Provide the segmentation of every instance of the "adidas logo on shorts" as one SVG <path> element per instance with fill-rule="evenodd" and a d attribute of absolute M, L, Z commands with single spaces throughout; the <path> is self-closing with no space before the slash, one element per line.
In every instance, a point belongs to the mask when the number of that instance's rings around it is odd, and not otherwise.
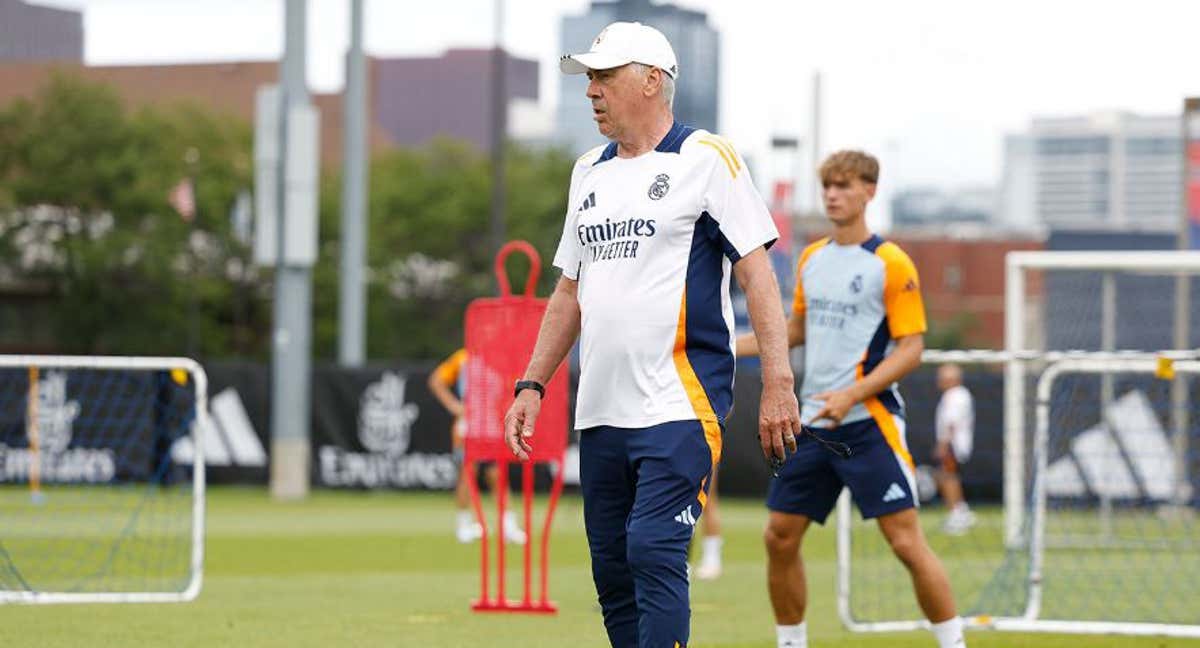
<path fill-rule="evenodd" d="M 906 497 L 906 493 L 897 483 L 893 482 L 883 496 L 882 501 L 889 502 L 901 499 Z"/>
<path fill-rule="evenodd" d="M 674 517 L 675 521 L 689 526 L 693 526 L 698 522 L 691 512 L 691 507 L 690 505 Z"/>

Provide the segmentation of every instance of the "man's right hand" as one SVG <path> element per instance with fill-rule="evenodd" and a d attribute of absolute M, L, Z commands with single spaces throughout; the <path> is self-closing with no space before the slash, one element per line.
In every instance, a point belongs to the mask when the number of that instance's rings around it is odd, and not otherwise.
<path fill-rule="evenodd" d="M 532 447 L 527 440 L 533 435 L 535 421 L 540 409 L 540 396 L 535 390 L 525 389 L 519 392 L 505 417 L 504 426 L 505 443 L 516 458 L 522 461 L 529 459 Z"/>
<path fill-rule="evenodd" d="M 773 457 L 781 461 L 787 459 L 787 452 L 796 452 L 796 440 L 801 431 L 799 404 L 791 385 L 781 383 L 776 385 L 764 385 L 760 401 L 759 438 L 764 456 L 769 462 Z"/>

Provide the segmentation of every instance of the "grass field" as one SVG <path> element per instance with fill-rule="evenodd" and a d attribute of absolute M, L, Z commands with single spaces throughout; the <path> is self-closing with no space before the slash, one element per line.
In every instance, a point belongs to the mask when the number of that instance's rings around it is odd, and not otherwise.
<path fill-rule="evenodd" d="M 478 545 L 459 545 L 452 537 L 453 512 L 449 495 L 375 494 L 316 492 L 307 502 L 275 503 L 263 490 L 210 489 L 205 586 L 198 600 L 189 604 L 141 605 L 0 606 L 0 634 L 6 646 L 383 646 L 521 648 L 607 645 L 590 579 L 580 500 L 566 496 L 557 514 L 552 550 L 551 597 L 561 609 L 556 616 L 475 614 L 468 607 L 478 589 Z M 760 532 L 766 515 L 759 502 L 722 500 L 726 539 L 725 574 L 720 580 L 693 585 L 693 647 L 770 648 L 774 645 L 772 620 L 764 586 L 764 566 Z M 859 636 L 844 631 L 836 616 L 834 598 L 834 533 L 828 528 L 815 530 L 806 547 L 811 595 L 809 621 L 812 646 L 933 647 L 932 635 L 922 632 Z M 1087 647 L 1196 646 L 1199 642 L 1154 638 L 1041 635 L 971 632 L 970 646 Z M 509 596 L 519 595 L 519 574 L 511 572 Z"/>

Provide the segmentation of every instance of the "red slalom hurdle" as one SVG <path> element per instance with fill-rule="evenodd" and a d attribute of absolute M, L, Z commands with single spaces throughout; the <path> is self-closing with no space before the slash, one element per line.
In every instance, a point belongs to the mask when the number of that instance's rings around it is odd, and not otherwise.
<path fill-rule="evenodd" d="M 567 372 L 557 371 L 547 386 L 536 425 L 530 460 L 522 464 L 523 519 L 528 536 L 523 549 L 523 594 L 521 600 L 511 600 L 506 596 L 504 515 L 508 508 L 508 466 L 515 460 L 503 440 L 503 419 L 513 399 L 513 384 L 522 377 L 535 343 L 547 302 L 534 296 L 541 265 L 537 251 L 526 241 L 510 241 L 498 252 L 494 266 L 501 296 L 473 300 L 466 312 L 467 385 L 464 403 L 468 425 L 465 440 L 465 461 L 472 504 L 482 530 L 480 597 L 470 606 L 476 611 L 555 613 L 558 609 L 548 597 L 549 543 L 551 524 L 563 483 L 563 465 L 567 436 Z M 554 464 L 554 478 L 540 539 L 540 592 L 535 601 L 532 590 L 534 528 L 532 523 L 534 465 L 538 463 Z M 489 460 L 497 462 L 497 533 L 489 534 L 476 478 L 476 463 Z M 531 266 L 523 295 L 513 295 L 505 271 L 505 260 L 517 250 L 529 257 Z M 496 538 L 496 586 L 492 597 L 489 570 L 489 541 Z"/>

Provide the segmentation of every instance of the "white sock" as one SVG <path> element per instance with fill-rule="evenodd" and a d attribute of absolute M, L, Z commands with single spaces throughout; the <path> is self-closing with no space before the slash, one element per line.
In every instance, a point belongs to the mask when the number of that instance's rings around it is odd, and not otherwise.
<path fill-rule="evenodd" d="M 958 503 L 954 508 L 954 512 L 962 514 L 969 512 L 969 507 L 965 501 Z"/>
<path fill-rule="evenodd" d="M 932 624 L 931 629 L 938 643 L 939 648 L 964 648 L 966 644 L 963 633 L 963 623 L 961 617 L 957 616 L 942 622 Z"/>
<path fill-rule="evenodd" d="M 806 622 L 803 621 L 798 624 L 792 625 L 776 625 L 777 648 L 807 648 L 807 631 Z"/>
<path fill-rule="evenodd" d="M 470 511 L 464 510 L 459 510 L 457 513 L 457 523 L 460 528 L 468 526 L 474 522 L 474 517 Z"/>
<path fill-rule="evenodd" d="M 703 564 L 721 564 L 721 550 L 723 543 L 721 536 L 704 536 L 702 543 L 702 555 L 701 560 Z"/>

